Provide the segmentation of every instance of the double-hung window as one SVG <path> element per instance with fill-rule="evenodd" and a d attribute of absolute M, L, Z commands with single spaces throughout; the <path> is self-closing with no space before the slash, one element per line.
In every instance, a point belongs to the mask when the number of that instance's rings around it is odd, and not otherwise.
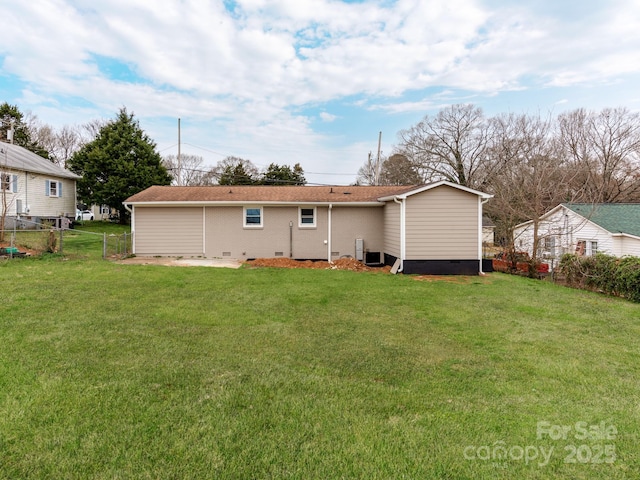
<path fill-rule="evenodd" d="M 578 240 L 576 248 L 576 254 L 580 256 L 593 256 L 597 254 L 598 250 L 598 242 L 594 241 Z"/>
<path fill-rule="evenodd" d="M 312 228 L 316 227 L 316 207 L 299 207 L 299 228 Z"/>
<path fill-rule="evenodd" d="M 263 211 L 262 207 L 244 207 L 243 212 L 243 217 L 244 221 L 243 224 L 245 228 L 261 228 L 263 225 Z"/>
<path fill-rule="evenodd" d="M 8 173 L 0 173 L 0 189 L 12 193 L 17 193 L 17 175 L 13 175 Z"/>
<path fill-rule="evenodd" d="M 62 182 L 51 180 L 46 180 L 45 191 L 45 195 L 49 197 L 62 197 Z"/>

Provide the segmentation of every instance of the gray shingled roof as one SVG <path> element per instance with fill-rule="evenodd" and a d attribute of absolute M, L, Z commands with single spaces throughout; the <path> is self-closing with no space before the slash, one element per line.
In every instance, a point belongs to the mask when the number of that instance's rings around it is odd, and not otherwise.
<path fill-rule="evenodd" d="M 590 204 L 568 203 L 564 206 L 584 217 L 608 231 L 612 233 L 624 233 L 640 237 L 640 204 Z"/>
<path fill-rule="evenodd" d="M 53 177 L 77 179 L 82 177 L 72 172 L 61 167 L 20 146 L 7 143 L 0 143 L 0 168 L 4 167 L 9 169 L 53 176 Z"/>

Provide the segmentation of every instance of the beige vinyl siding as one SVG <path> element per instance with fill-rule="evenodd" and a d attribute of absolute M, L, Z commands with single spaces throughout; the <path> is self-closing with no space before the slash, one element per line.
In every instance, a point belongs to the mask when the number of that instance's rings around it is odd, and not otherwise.
<path fill-rule="evenodd" d="M 141 207 L 137 206 L 135 210 L 135 254 L 140 255 L 192 256 L 197 255 L 203 255 L 203 207 Z"/>
<path fill-rule="evenodd" d="M 384 247 L 384 212 L 382 207 L 350 207 L 334 206 L 332 212 L 332 241 L 331 248 L 332 252 L 337 252 L 339 256 L 350 255 L 355 258 L 355 240 L 359 238 L 363 239 L 365 251 L 378 252 L 382 252 Z"/>
<path fill-rule="evenodd" d="M 17 200 L 21 200 L 23 203 L 23 209 L 27 207 L 24 204 L 25 191 L 24 182 L 24 172 L 20 173 L 9 169 L 3 168 L 0 163 L 0 175 L 7 176 L 9 181 L 8 188 L 0 190 L 0 196 L 4 195 L 4 199 L 1 201 L 6 201 L 7 210 L 6 211 L 7 216 L 12 216 L 16 215 Z M 14 193 L 14 185 L 16 190 Z"/>
<path fill-rule="evenodd" d="M 292 223 L 293 251 L 293 258 L 317 259 L 326 258 L 328 250 L 324 244 L 327 233 L 327 207 L 317 207 L 316 212 L 316 228 L 299 228 L 298 223 L 298 206 L 276 207 L 262 206 L 262 228 L 245 228 L 243 221 L 243 206 L 230 206 L 228 207 L 206 207 L 206 256 L 211 257 L 227 256 L 238 259 L 255 258 L 271 258 L 276 256 L 289 257 L 291 249 L 290 222 Z"/>
<path fill-rule="evenodd" d="M 392 201 L 385 203 L 384 210 L 384 247 L 384 253 L 400 258 L 401 257 L 400 236 L 400 205 Z"/>
<path fill-rule="evenodd" d="M 479 253 L 478 196 L 473 194 L 445 186 L 442 186 L 408 197 L 406 207 L 406 260 L 435 260 L 478 259 Z"/>
<path fill-rule="evenodd" d="M 327 245 L 323 242 L 328 239 L 328 207 L 322 206 L 316 208 L 316 228 L 303 227 L 298 229 L 298 207 L 295 208 L 296 217 L 294 221 L 293 236 L 294 241 L 293 258 L 306 259 L 327 259 L 328 251 Z"/>

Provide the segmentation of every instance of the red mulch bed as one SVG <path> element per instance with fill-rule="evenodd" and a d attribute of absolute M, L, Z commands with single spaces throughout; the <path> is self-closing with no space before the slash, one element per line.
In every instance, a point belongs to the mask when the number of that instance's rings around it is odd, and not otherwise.
<path fill-rule="evenodd" d="M 275 258 L 260 258 L 246 262 L 246 264 L 252 267 L 296 268 L 319 269 L 347 270 L 352 271 L 381 272 L 388 273 L 392 267 L 387 266 L 379 267 L 370 267 L 352 258 L 342 258 L 330 263 L 326 261 L 300 261 L 282 257 Z"/>

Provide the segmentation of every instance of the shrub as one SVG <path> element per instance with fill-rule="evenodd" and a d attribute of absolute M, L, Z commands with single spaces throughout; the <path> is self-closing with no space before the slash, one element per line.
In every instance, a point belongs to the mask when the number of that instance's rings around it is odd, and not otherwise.
<path fill-rule="evenodd" d="M 565 278 L 566 283 L 572 286 L 599 291 L 608 294 L 622 296 L 634 302 L 640 302 L 640 257 L 627 257 L 619 258 L 603 254 L 587 257 L 582 257 L 571 254 L 564 254 L 558 266 L 559 273 Z"/>

